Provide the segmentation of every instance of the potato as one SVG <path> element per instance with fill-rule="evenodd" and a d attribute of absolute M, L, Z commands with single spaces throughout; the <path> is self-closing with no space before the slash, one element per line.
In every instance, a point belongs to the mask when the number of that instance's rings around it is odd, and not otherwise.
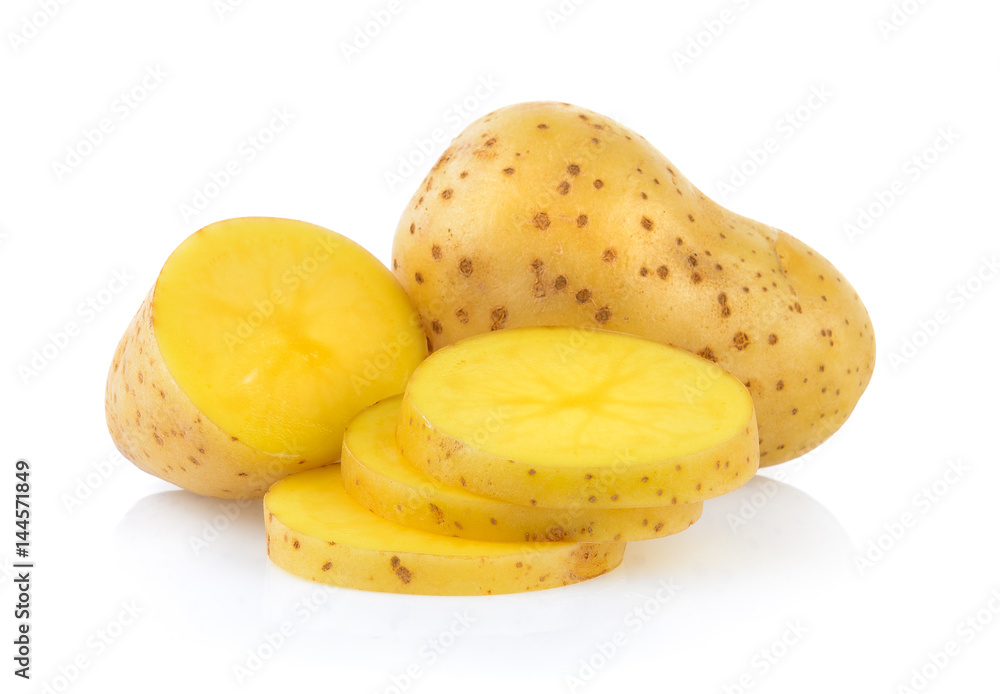
<path fill-rule="evenodd" d="M 280 567 L 303 578 L 344 587 L 386 592 L 434 595 L 477 595 L 519 592 L 561 586 L 598 576 L 621 564 L 625 543 L 518 542 L 502 543 L 459 539 L 402 526 L 381 518 L 353 502 L 344 491 L 339 464 L 292 475 L 276 483 L 264 498 L 268 555 Z"/>
<path fill-rule="evenodd" d="M 509 503 L 542 507 L 631 508 L 693 503 L 729 492 L 747 482 L 756 472 L 759 460 L 753 404 L 745 386 L 714 363 L 682 350 L 628 334 L 566 327 L 516 328 L 472 337 L 435 352 L 414 371 L 403 397 L 396 438 L 398 449 L 414 467 L 445 483 Z"/>
<path fill-rule="evenodd" d="M 818 445 L 844 423 L 868 384 L 874 364 L 874 335 L 866 309 L 850 284 L 826 259 L 788 234 L 730 212 L 706 197 L 640 135 L 601 115 L 567 104 L 542 102 L 508 106 L 479 119 L 458 136 L 435 165 L 401 216 L 394 243 L 393 269 L 420 311 L 432 348 L 437 349 L 471 335 L 520 326 L 543 325 L 591 326 L 632 333 L 677 346 L 718 362 L 747 385 L 757 409 L 762 465 L 787 461 Z"/>
<path fill-rule="evenodd" d="M 401 391 L 414 367 L 426 356 L 427 347 L 417 314 L 391 272 L 359 245 L 324 228 L 298 221 L 264 218 L 242 218 L 215 223 L 191 235 L 172 253 L 117 348 L 107 381 L 106 412 L 110 433 L 118 449 L 141 469 L 199 494 L 232 498 L 259 498 L 281 476 L 338 461 L 345 424 L 355 413 L 378 400 Z"/>
<path fill-rule="evenodd" d="M 396 447 L 395 434 L 401 403 L 400 395 L 382 401 L 360 413 L 349 423 L 345 434 L 341 465 L 344 485 L 348 495 L 363 507 L 391 521 L 426 531 L 463 538 L 494 541 L 527 541 L 570 540 L 592 542 L 645 540 L 677 533 L 689 528 L 701 515 L 702 503 L 639 508 L 593 509 L 583 503 L 571 508 L 551 508 L 515 505 L 476 495 L 459 486 L 445 485 L 418 471 L 404 459 Z"/>

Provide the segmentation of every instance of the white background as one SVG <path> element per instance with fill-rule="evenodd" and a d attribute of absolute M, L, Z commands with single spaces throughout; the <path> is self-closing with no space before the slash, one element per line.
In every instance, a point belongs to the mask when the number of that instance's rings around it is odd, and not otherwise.
<path fill-rule="evenodd" d="M 39 0 L 5 0 L 0 21 L 0 280 L 3 286 L 0 549 L 5 577 L 14 558 L 13 463 L 21 456 L 32 464 L 32 681 L 13 677 L 14 590 L 11 580 L 0 582 L 0 688 L 3 692 L 290 691 L 309 685 L 321 692 L 470 691 L 896 692 L 924 667 L 930 683 L 913 682 L 913 691 L 998 691 L 1000 555 L 996 532 L 998 340 L 997 224 L 1000 5 L 982 0 L 907 2 L 882 0 L 811 3 L 782 0 L 691 2 L 404 2 L 383 29 L 369 23 L 389 2 L 245 1 L 223 14 L 212 0 L 145 3 L 108 0 L 60 3 L 50 19 Z M 608 114 L 647 136 L 699 187 L 734 210 L 791 232 L 831 259 L 855 285 L 871 312 L 879 348 L 875 377 L 848 424 L 807 459 L 770 469 L 741 491 L 707 505 L 703 520 L 679 537 L 629 545 L 622 568 L 587 584 L 523 595 L 477 598 L 420 598 L 321 588 L 285 574 L 266 562 L 259 502 L 239 506 L 189 495 L 116 460 L 104 422 L 103 385 L 114 347 L 168 254 L 185 237 L 212 220 L 264 214 L 304 219 L 349 235 L 387 262 L 397 216 L 429 166 L 460 128 L 496 107 L 536 98 L 568 101 Z M 240 171 L 193 215 L 182 210 L 231 159 Z M 397 169 L 437 128 L 445 135 L 413 174 Z M 887 203 L 866 228 L 848 231 L 881 192 Z M 728 193 L 719 187 L 741 164 L 751 173 Z M 348 59 L 343 48 L 365 31 L 378 34 Z M 53 351 L 36 375 L 25 375 L 36 350 Z M 281 132 L 266 133 L 276 108 L 289 114 Z M 107 133 L 88 150 L 86 134 L 104 119 Z M 750 158 L 770 137 L 776 142 L 766 160 Z M 269 141 L 249 159 L 250 136 Z"/>

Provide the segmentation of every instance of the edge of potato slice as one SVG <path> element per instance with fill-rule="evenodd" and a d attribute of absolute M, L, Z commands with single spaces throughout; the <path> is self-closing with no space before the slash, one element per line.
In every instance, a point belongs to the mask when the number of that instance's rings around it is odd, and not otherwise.
<path fill-rule="evenodd" d="M 349 588 L 384 592 L 431 595 L 480 595 L 509 593 L 543 589 L 575 583 L 604 574 L 621 564 L 625 543 L 499 543 L 453 538 L 402 526 L 379 517 L 351 500 L 343 488 L 339 464 L 294 474 L 276 483 L 263 499 L 268 554 L 272 562 L 288 572 L 313 581 Z"/>
<path fill-rule="evenodd" d="M 344 485 L 349 497 L 369 510 L 391 521 L 430 532 L 464 538 L 497 541 L 548 541 L 569 540 L 586 542 L 631 541 L 663 537 L 686 530 L 701 517 L 702 502 L 658 507 L 598 509 L 578 505 L 562 508 L 521 506 L 474 494 L 463 488 L 444 484 L 411 466 L 396 448 L 395 435 L 402 399 L 401 395 L 385 399 L 361 412 L 349 424 L 345 434 L 341 466 Z"/>

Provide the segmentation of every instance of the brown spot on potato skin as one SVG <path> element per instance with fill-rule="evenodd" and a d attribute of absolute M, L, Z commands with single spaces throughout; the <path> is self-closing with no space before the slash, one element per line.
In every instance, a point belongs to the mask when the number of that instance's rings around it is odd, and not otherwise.
<path fill-rule="evenodd" d="M 467 312 L 463 309 L 458 309 L 454 312 L 456 317 L 460 323 L 464 324 L 468 323 L 469 320 Z"/>
<path fill-rule="evenodd" d="M 669 269 L 665 265 L 661 265 L 656 270 L 657 274 L 660 279 L 666 279 L 669 273 Z"/>
<path fill-rule="evenodd" d="M 720 306 L 721 313 L 722 317 L 728 317 L 732 314 L 730 308 L 728 305 L 728 299 L 726 294 L 723 292 L 718 295 L 717 299 Z"/>
<path fill-rule="evenodd" d="M 570 190 L 570 186 L 569 182 L 564 180 L 559 183 L 557 187 L 557 192 L 561 195 L 567 195 Z"/>
<path fill-rule="evenodd" d="M 504 328 L 508 315 L 507 309 L 501 306 L 494 309 L 491 313 L 491 322 L 490 331 L 496 331 Z"/>
<path fill-rule="evenodd" d="M 604 186 L 604 184 L 603 180 L 599 179 L 595 179 L 593 183 L 594 188 L 599 190 L 600 189 Z"/>
<path fill-rule="evenodd" d="M 640 221 L 641 225 L 646 231 L 651 231 L 654 227 L 654 223 L 649 217 L 643 216 Z"/>
<path fill-rule="evenodd" d="M 515 173 L 515 169 L 512 167 L 508 167 L 504 169 L 503 168 L 503 173 L 508 176 L 512 175 Z"/>
<path fill-rule="evenodd" d="M 440 198 L 447 200 L 451 199 L 453 195 L 453 190 L 450 188 L 443 190 L 440 194 Z"/>
<path fill-rule="evenodd" d="M 411 223 L 409 229 L 410 234 L 414 234 L 415 232 L 415 223 Z"/>
<path fill-rule="evenodd" d="M 422 274 L 419 272 L 415 273 L 414 278 L 417 284 L 422 284 L 424 280 Z"/>
<path fill-rule="evenodd" d="M 749 337 L 747 336 L 745 332 L 740 331 L 735 334 L 733 338 L 733 347 L 739 351 L 743 351 L 749 347 L 750 343 Z"/>
<path fill-rule="evenodd" d="M 441 525 L 445 523 L 445 519 L 443 511 L 436 505 L 431 502 L 428 507 L 435 520 L 437 524 Z"/>
<path fill-rule="evenodd" d="M 438 320 L 433 320 L 431 324 L 432 331 L 439 336 L 441 334 L 443 329 L 441 324 Z"/>
<path fill-rule="evenodd" d="M 432 258 L 436 261 L 440 261 L 442 257 L 442 251 L 439 245 L 435 244 L 431 247 L 431 252 Z"/>
<path fill-rule="evenodd" d="M 412 579 L 412 574 L 406 567 L 402 565 L 398 556 L 393 556 L 390 561 L 391 566 L 395 574 L 404 584 L 408 584 Z"/>
<path fill-rule="evenodd" d="M 536 127 L 541 130 L 545 130 L 549 128 L 548 124 L 543 123 L 539 123 Z"/>
<path fill-rule="evenodd" d="M 772 333 L 768 336 L 768 341 L 769 345 L 773 345 L 777 343 L 778 342 L 778 338 L 776 334 Z"/>
<path fill-rule="evenodd" d="M 589 289 L 582 289 L 576 293 L 576 299 L 577 303 L 583 304 L 588 302 L 591 298 L 591 293 Z"/>
<path fill-rule="evenodd" d="M 575 176 L 579 175 L 580 171 L 580 167 L 576 164 L 569 164 L 566 169 L 568 174 L 571 176 Z"/>
<path fill-rule="evenodd" d="M 610 320 L 612 316 L 612 312 L 608 306 L 604 306 L 598 310 L 595 314 L 594 318 L 599 324 L 603 326 Z"/>
<path fill-rule="evenodd" d="M 579 215 L 576 220 L 576 224 L 578 228 L 582 228 L 587 226 L 589 219 L 587 215 Z"/>
<path fill-rule="evenodd" d="M 543 231 L 547 230 L 550 225 L 550 220 L 548 214 L 545 212 L 538 212 L 534 217 L 531 222 L 539 229 Z"/>
<path fill-rule="evenodd" d="M 614 262 L 617 256 L 616 250 L 612 248 L 608 248 L 603 252 L 602 257 L 602 261 L 608 263 Z"/>
<path fill-rule="evenodd" d="M 555 279 L 554 284 L 554 290 L 559 291 L 566 288 L 568 282 L 567 277 L 560 275 Z"/>
<path fill-rule="evenodd" d="M 459 270 L 462 275 L 466 277 L 472 276 L 473 269 L 473 265 L 471 260 L 466 257 L 461 260 L 459 264 Z"/>

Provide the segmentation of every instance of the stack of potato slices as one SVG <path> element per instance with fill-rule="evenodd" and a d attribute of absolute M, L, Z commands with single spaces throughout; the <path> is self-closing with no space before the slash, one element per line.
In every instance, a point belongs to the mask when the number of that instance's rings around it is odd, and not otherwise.
<path fill-rule="evenodd" d="M 295 474 L 275 483 L 264 499 L 269 556 L 280 567 L 308 579 L 351 588 L 415 594 L 462 595 L 509 593 L 566 585 L 607 573 L 621 563 L 625 542 L 663 537 L 685 530 L 701 516 L 702 501 L 737 489 L 755 474 L 759 461 L 757 426 L 750 394 L 742 383 L 715 364 L 682 350 L 633 336 L 601 330 L 549 327 L 504 330 L 473 337 L 437 351 L 416 368 L 404 394 L 383 400 L 355 416 L 345 432 L 341 464 Z"/>

